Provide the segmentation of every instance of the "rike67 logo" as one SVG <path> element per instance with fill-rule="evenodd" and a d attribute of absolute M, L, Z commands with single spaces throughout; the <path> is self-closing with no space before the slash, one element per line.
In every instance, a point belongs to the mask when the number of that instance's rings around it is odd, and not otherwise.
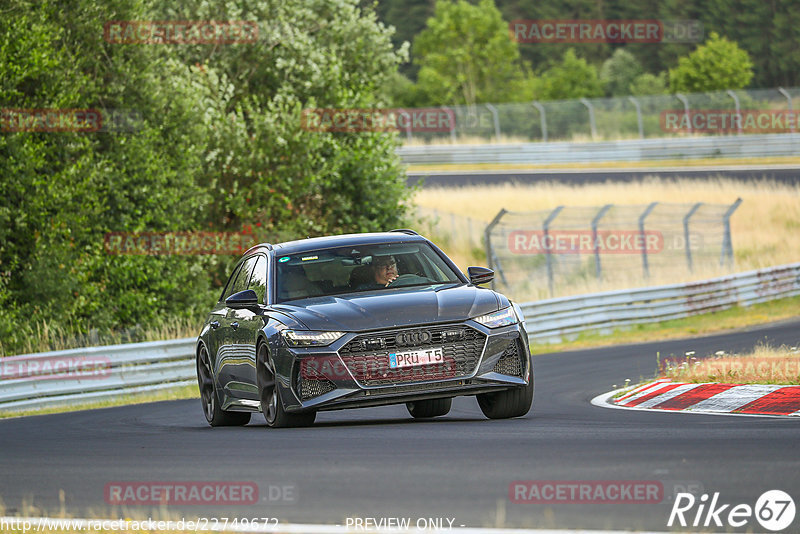
<path fill-rule="evenodd" d="M 715 491 L 709 503 L 709 494 L 702 494 L 698 500 L 692 493 L 679 493 L 676 498 L 671 511 L 667 525 L 671 527 L 677 521 L 682 527 L 686 527 L 690 524 L 694 527 L 724 527 L 723 520 L 728 526 L 737 528 L 742 527 L 751 522 L 754 516 L 760 527 L 773 532 L 783 530 L 791 525 L 795 517 L 795 504 L 792 498 L 787 493 L 780 490 L 769 490 L 762 494 L 757 500 L 753 508 L 748 504 L 738 504 L 734 506 L 719 502 L 720 493 Z"/>

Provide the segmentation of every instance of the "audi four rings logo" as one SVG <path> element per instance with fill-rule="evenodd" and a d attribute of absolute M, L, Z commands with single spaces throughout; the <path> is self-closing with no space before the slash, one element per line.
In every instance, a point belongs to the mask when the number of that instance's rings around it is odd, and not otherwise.
<path fill-rule="evenodd" d="M 401 346 L 416 345 L 430 342 L 431 338 L 431 334 L 427 332 L 405 332 L 397 335 L 395 339 L 397 345 Z"/>

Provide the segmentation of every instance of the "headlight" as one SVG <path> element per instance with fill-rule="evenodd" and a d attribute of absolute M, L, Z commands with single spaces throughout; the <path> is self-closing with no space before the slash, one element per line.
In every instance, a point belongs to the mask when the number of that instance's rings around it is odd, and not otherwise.
<path fill-rule="evenodd" d="M 293 347 L 326 346 L 334 342 L 343 336 L 345 332 L 331 332 L 285 330 L 281 332 L 283 337 L 287 344 Z"/>
<path fill-rule="evenodd" d="M 490 328 L 496 328 L 516 324 L 518 321 L 517 317 L 512 307 L 507 307 L 507 308 L 481 316 L 474 318 L 474 320 Z"/>

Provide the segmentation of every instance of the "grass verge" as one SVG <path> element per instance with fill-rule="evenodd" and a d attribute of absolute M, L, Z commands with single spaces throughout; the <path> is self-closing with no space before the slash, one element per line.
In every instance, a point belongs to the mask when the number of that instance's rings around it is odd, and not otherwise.
<path fill-rule="evenodd" d="M 558 352 L 623 344 L 637 343 L 697 336 L 744 328 L 781 320 L 800 317 L 800 297 L 792 297 L 758 304 L 748 307 L 736 307 L 722 311 L 662 322 L 632 326 L 627 329 L 618 329 L 608 334 L 589 332 L 578 334 L 574 339 L 555 344 L 533 343 L 531 348 L 534 353 Z"/>
<path fill-rule="evenodd" d="M 711 358 L 697 358 L 693 352 L 685 354 L 683 358 L 669 358 L 659 362 L 663 377 L 677 382 L 694 383 L 718 382 L 723 383 L 750 384 L 800 385 L 800 348 L 784 346 L 774 348 L 768 345 L 757 345 L 753 351 L 741 354 L 727 354 L 720 350 Z"/>

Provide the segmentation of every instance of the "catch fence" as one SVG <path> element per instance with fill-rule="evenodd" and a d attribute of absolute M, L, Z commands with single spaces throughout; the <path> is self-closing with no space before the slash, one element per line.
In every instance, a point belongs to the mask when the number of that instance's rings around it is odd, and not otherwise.
<path fill-rule="evenodd" d="M 644 205 L 608 205 L 592 207 L 560 206 L 554 209 L 530 212 L 510 212 L 502 209 L 486 228 L 484 236 L 488 265 L 496 271 L 494 287 L 511 294 L 543 298 L 574 292 L 564 290 L 576 288 L 631 287 L 710 272 L 728 271 L 733 268 L 733 249 L 730 227 L 730 218 L 742 201 L 738 199 L 731 205 L 697 203 L 693 204 L 655 203 Z"/>
<path fill-rule="evenodd" d="M 601 98 L 515 103 L 478 104 L 467 106 L 442 106 L 441 111 L 451 118 L 450 127 L 434 131 L 422 131 L 411 126 L 400 132 L 407 144 L 422 143 L 459 143 L 472 140 L 535 142 L 641 139 L 682 136 L 793 133 L 800 131 L 797 115 L 800 108 L 800 87 L 766 89 L 732 90 L 714 92 Z"/>

